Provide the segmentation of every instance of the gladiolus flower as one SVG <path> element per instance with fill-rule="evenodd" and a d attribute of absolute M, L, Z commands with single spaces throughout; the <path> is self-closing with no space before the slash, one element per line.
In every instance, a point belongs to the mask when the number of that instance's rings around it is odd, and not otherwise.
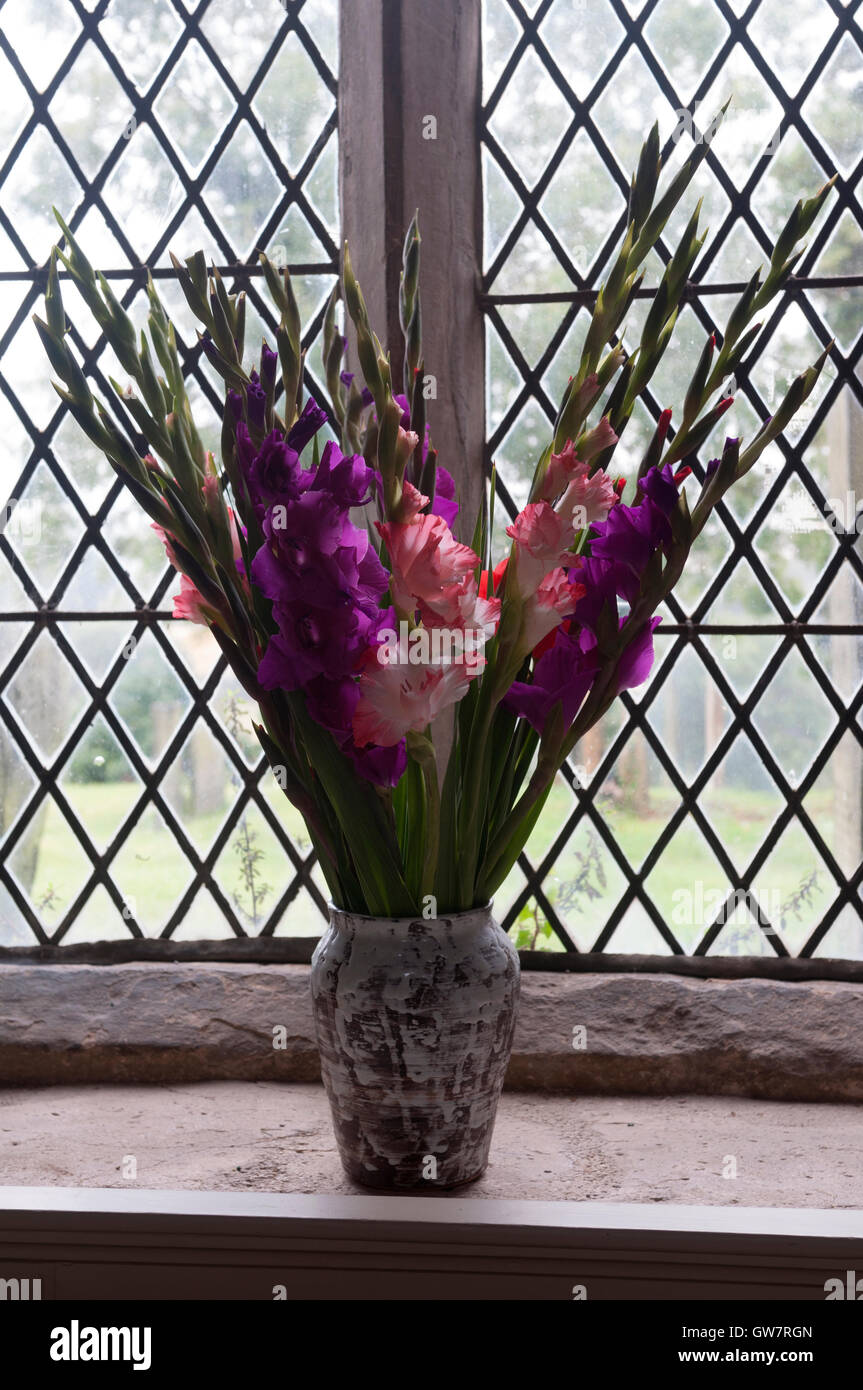
<path fill-rule="evenodd" d="M 462 632 L 470 631 L 483 633 L 486 640 L 493 636 L 499 623 L 501 606 L 500 600 L 495 598 L 489 599 L 479 595 L 475 580 L 471 574 L 461 585 L 448 586 L 431 604 L 420 600 L 419 612 L 424 626 L 432 629 L 445 627 Z"/>
<path fill-rule="evenodd" d="M 499 591 L 509 563 L 509 557 L 504 557 L 492 571 L 492 587 L 495 594 Z M 479 596 L 486 599 L 489 595 L 488 572 L 485 570 L 481 573 L 479 585 Z"/>
<path fill-rule="evenodd" d="M 360 696 L 352 721 L 354 741 L 361 748 L 372 743 L 386 747 L 398 743 L 410 731 L 422 732 L 440 713 L 465 695 L 472 677 L 478 674 L 481 667 L 458 663 L 441 666 L 379 663 L 376 650 L 371 650 L 365 658 L 359 684 Z"/>
<path fill-rule="evenodd" d="M 372 393 L 366 386 L 358 390 L 364 407 L 371 405 L 374 399 Z M 355 374 L 347 371 L 340 372 L 340 380 L 349 390 L 354 379 Z M 343 338 L 344 351 L 347 346 L 347 338 Z"/>
<path fill-rule="evenodd" d="M 544 577 L 534 594 L 529 597 L 525 605 L 520 646 L 526 654 L 531 651 L 566 618 L 572 615 L 578 601 L 585 593 L 584 585 L 570 581 L 567 571 L 561 566 Z"/>
<path fill-rule="evenodd" d="M 569 484 L 563 497 L 557 505 L 559 513 L 569 520 L 575 532 L 591 525 L 605 521 L 610 511 L 619 499 L 614 483 L 607 473 L 599 469 L 591 477 L 585 473 L 575 477 Z"/>
<path fill-rule="evenodd" d="M 343 509 L 362 506 L 370 500 L 374 473 L 359 455 L 343 456 L 335 443 L 331 440 L 326 446 L 310 486 L 311 492 L 325 492 L 337 506 Z"/>
<path fill-rule="evenodd" d="M 638 483 L 639 501 L 633 506 L 618 504 L 609 513 L 606 521 L 597 526 L 598 535 L 592 540 L 591 551 L 592 557 L 627 566 L 638 576 L 642 574 L 652 556 L 659 547 L 671 543 L 672 533 L 669 519 L 678 502 L 680 481 L 669 463 L 660 468 L 652 466 Z"/>
<path fill-rule="evenodd" d="M 424 495 L 415 487 L 409 481 L 405 480 L 402 486 L 402 496 L 399 508 L 399 521 L 404 523 L 413 521 L 429 503 L 429 497 Z"/>
<path fill-rule="evenodd" d="M 180 574 L 180 593 L 173 596 L 173 618 L 184 619 L 197 624 L 207 626 L 223 621 L 217 609 L 207 603 L 195 585 L 185 574 Z"/>
<path fill-rule="evenodd" d="M 576 457 L 573 443 L 570 439 L 559 453 L 551 455 L 542 483 L 539 495 L 541 500 L 552 502 L 564 491 L 572 478 L 582 471 L 586 471 L 582 460 Z"/>
<path fill-rule="evenodd" d="M 265 427 L 266 408 L 267 400 L 266 392 L 261 383 L 257 372 L 252 370 L 246 392 L 246 408 L 247 416 L 250 426 L 258 435 L 263 434 Z"/>
<path fill-rule="evenodd" d="M 608 415 L 602 417 L 598 425 L 584 435 L 579 444 L 579 456 L 582 461 L 589 464 L 599 453 L 614 446 L 618 441 L 618 436 L 611 426 Z"/>
<path fill-rule="evenodd" d="M 451 529 L 454 525 L 459 509 L 456 499 L 456 492 L 455 481 L 446 468 L 438 465 L 436 471 L 435 496 L 431 506 L 433 512 L 441 517 Z"/>
<path fill-rule="evenodd" d="M 531 682 L 514 682 L 504 699 L 503 704 L 516 714 L 525 718 L 541 735 L 552 710 L 557 704 L 561 705 L 565 729 L 571 725 L 596 675 L 599 664 L 595 652 L 585 653 L 575 638 L 564 631 L 559 631 L 554 634 L 552 647 L 536 662 Z"/>
<path fill-rule="evenodd" d="M 392 569 L 391 596 L 397 608 L 404 613 L 412 613 L 422 601 L 432 607 L 441 598 L 442 590 L 452 585 L 459 585 L 479 564 L 478 558 L 471 548 L 458 542 L 442 518 L 432 514 L 421 514 L 409 523 L 393 522 L 375 524 L 386 545 Z"/>
<path fill-rule="evenodd" d="M 399 467 L 402 472 L 419 442 L 418 434 L 399 425 L 396 447 L 396 456 Z"/>
<path fill-rule="evenodd" d="M 645 681 L 652 667 L 654 659 L 653 632 L 663 619 L 654 615 L 626 647 L 618 663 L 617 680 L 617 692 L 636 687 Z"/>
<path fill-rule="evenodd" d="M 151 528 L 156 532 L 163 544 L 169 561 L 172 566 L 179 571 L 180 567 L 179 562 L 173 549 L 173 538 L 166 532 L 162 526 L 157 523 L 151 523 Z"/>
<path fill-rule="evenodd" d="M 535 594 L 544 578 L 564 562 L 574 539 L 572 524 L 546 501 L 527 505 L 507 529 L 507 534 L 514 540 L 518 590 L 523 598 L 528 598 Z"/>

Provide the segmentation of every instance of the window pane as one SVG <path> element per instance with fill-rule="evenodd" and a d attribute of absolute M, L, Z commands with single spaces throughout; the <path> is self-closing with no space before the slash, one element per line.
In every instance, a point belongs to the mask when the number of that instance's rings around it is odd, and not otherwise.
<path fill-rule="evenodd" d="M 37 937 L 72 942 L 161 934 L 208 938 L 266 931 L 308 934 L 320 930 L 324 892 L 300 819 L 263 770 L 247 707 L 207 631 L 170 621 L 172 575 L 146 519 L 59 403 L 30 315 L 39 309 L 42 267 L 60 232 L 50 212 L 55 204 L 140 328 L 147 318 L 142 265 L 151 265 L 188 362 L 190 398 L 205 445 L 218 446 L 218 383 L 198 354 L 192 320 L 170 275 L 169 250 L 184 257 L 201 248 L 223 268 L 229 286 L 248 290 L 247 341 L 253 350 L 273 329 L 256 264 L 260 249 L 293 269 L 308 350 L 308 389 L 315 390 L 321 315 L 338 267 L 337 0 L 310 0 L 290 6 L 246 0 L 213 0 L 195 8 L 195 26 L 173 0 L 115 0 L 83 18 L 71 0 L 6 0 L 0 17 L 0 423 L 0 749 L 0 944 L 29 944 Z M 68 280 L 63 295 L 99 396 L 110 397 L 108 377 L 125 378 Z M 57 610 L 36 623 L 37 608 Z"/>
<path fill-rule="evenodd" d="M 733 106 L 648 267 L 645 283 L 653 286 L 698 197 L 710 229 L 693 276 L 703 288 L 679 314 L 676 341 L 653 378 L 649 406 L 639 403 L 614 459 L 632 477 L 662 407 L 683 402 L 694 356 L 760 264 L 798 197 L 812 193 L 835 172 L 852 177 L 822 212 L 799 270 L 805 282 L 772 312 L 762 353 L 700 458 L 706 464 L 727 435 L 748 434 L 774 409 L 793 376 L 834 337 L 838 347 L 807 406 L 711 520 L 664 615 L 652 677 L 582 742 L 498 903 L 516 934 L 545 949 L 748 954 L 799 953 L 863 958 L 859 879 L 863 848 L 863 563 L 858 516 L 863 488 L 863 391 L 856 361 L 863 316 L 863 289 L 842 280 L 863 275 L 863 213 L 855 191 L 862 144 L 863 35 L 855 21 L 843 31 L 826 0 L 764 0 L 731 35 L 727 7 L 701 0 L 663 0 L 651 7 L 630 6 L 631 33 L 608 0 L 552 0 L 534 24 L 516 0 L 484 0 L 483 148 L 487 330 L 487 463 L 497 462 L 504 506 L 497 518 L 499 546 L 509 517 L 526 502 L 530 478 L 584 341 L 589 312 L 576 294 L 598 288 L 625 225 L 629 179 L 647 128 L 656 118 L 671 169 L 692 147 L 685 129 L 707 123 L 730 91 Z M 623 342 L 634 349 L 651 300 L 642 297 L 630 311 Z M 800 114 L 792 103 L 806 84 Z"/>

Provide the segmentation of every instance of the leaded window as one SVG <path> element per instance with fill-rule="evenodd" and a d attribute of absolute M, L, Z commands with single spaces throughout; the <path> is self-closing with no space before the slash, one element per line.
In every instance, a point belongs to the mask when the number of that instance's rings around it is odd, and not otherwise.
<path fill-rule="evenodd" d="M 714 0 L 536 0 L 485 0 L 483 33 L 484 305 L 487 316 L 487 462 L 496 461 L 509 516 L 526 501 L 527 482 L 584 336 L 588 305 L 625 225 L 628 182 L 645 128 L 657 118 L 670 164 L 697 139 L 710 137 L 709 121 L 730 93 L 734 102 L 694 183 L 709 230 L 678 325 L 678 344 L 661 365 L 648 404 L 624 435 L 622 461 L 636 467 L 661 407 L 683 398 L 691 360 L 758 266 L 795 200 L 838 173 L 837 192 L 817 225 L 792 286 L 763 323 L 750 372 L 736 382 L 736 403 L 695 465 L 697 476 L 728 435 L 753 433 L 798 368 L 835 337 L 830 366 L 805 411 L 715 516 L 663 617 L 650 684 L 625 696 L 582 744 L 499 901 L 527 944 L 616 952 L 863 956 L 860 903 L 863 832 L 861 505 L 863 462 L 860 366 L 863 286 L 860 186 L 863 145 L 863 57 L 858 5 L 829 0 Z M 691 208 L 672 217 L 660 251 L 666 260 Z M 650 291 L 638 303 L 624 344 L 634 347 Z"/>

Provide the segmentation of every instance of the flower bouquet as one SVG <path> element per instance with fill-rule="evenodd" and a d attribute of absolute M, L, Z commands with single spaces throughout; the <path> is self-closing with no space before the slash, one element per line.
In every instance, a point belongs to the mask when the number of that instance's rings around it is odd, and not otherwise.
<path fill-rule="evenodd" d="M 464 1183 L 482 1172 L 514 1027 L 519 964 L 513 946 L 491 918 L 490 904 L 536 824 L 559 767 L 622 691 L 642 683 L 651 667 L 658 608 L 678 581 L 693 543 L 719 501 L 785 427 L 814 387 L 827 353 L 796 379 L 776 411 L 748 442 L 730 437 L 703 470 L 696 460 L 732 401 L 720 388 L 741 369 L 765 308 L 788 280 L 830 186 L 796 205 L 776 243 L 765 275 L 753 275 L 720 336 L 707 337 L 678 416 L 663 409 L 634 479 L 615 475 L 615 449 L 672 339 L 679 307 L 703 241 L 696 208 L 655 289 L 636 351 L 624 351 L 623 328 L 650 254 L 708 149 L 702 142 L 660 192 L 660 139 L 655 126 L 645 142 L 632 183 L 626 235 L 596 300 L 583 346 L 522 511 L 507 528 L 509 554 L 494 561 L 494 477 L 476 523 L 466 533 L 452 473 L 438 463 L 426 415 L 419 287 L 420 240 L 416 220 L 406 234 L 400 300 L 404 347 L 403 391 L 372 328 L 346 247 L 342 279 L 326 309 L 323 352 L 329 404 L 305 398 L 300 316 L 288 272 L 260 259 L 278 318 L 274 348 L 264 341 L 255 369 L 244 366 L 244 295 L 231 293 L 201 252 L 173 266 L 200 329 L 200 348 L 225 383 L 220 460 L 205 449 L 190 408 L 173 328 L 150 277 L 148 334 L 140 334 L 60 218 L 65 246 L 51 254 L 43 319 L 35 320 L 69 410 L 147 513 L 181 579 L 174 614 L 206 625 L 259 712 L 256 733 L 282 788 L 302 814 L 332 897 L 331 921 L 313 962 L 313 993 L 324 1075 L 345 1166 L 360 1181 L 385 1188 Z M 132 384 L 115 383 L 115 414 L 94 398 L 67 337 L 58 270 L 61 264 L 79 290 Z M 342 295 L 353 330 L 361 379 L 344 369 L 345 339 L 336 322 Z M 435 747 L 435 730 L 450 744 L 446 760 Z"/>

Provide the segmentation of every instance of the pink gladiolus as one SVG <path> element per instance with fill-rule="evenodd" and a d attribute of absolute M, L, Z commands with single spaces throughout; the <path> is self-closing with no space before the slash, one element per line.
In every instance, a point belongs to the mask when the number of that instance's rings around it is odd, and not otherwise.
<path fill-rule="evenodd" d="M 601 469 L 588 478 L 585 467 L 585 473 L 572 479 L 557 507 L 559 513 L 568 519 L 576 531 L 594 523 L 605 521 L 611 508 L 619 499 L 613 480 Z"/>
<path fill-rule="evenodd" d="M 535 592 L 526 602 L 520 645 L 525 653 L 532 650 L 567 617 L 572 614 L 577 602 L 586 592 L 585 586 L 579 583 L 571 583 L 564 567 L 558 567 L 545 576 Z"/>
<path fill-rule="evenodd" d="M 163 478 L 166 476 L 163 470 L 154 456 L 148 452 L 143 457 L 143 462 L 150 472 L 154 473 Z"/>
<path fill-rule="evenodd" d="M 618 436 L 612 428 L 608 415 L 601 417 L 600 422 L 581 439 L 579 446 L 579 456 L 582 461 L 589 464 L 600 452 L 615 445 L 618 441 Z"/>
<path fill-rule="evenodd" d="M 556 507 L 557 511 L 572 522 L 575 532 L 597 521 L 604 521 L 616 498 L 613 482 L 602 469 L 590 476 L 590 459 L 609 443 L 616 442 L 617 437 L 610 428 L 607 417 L 603 417 L 601 424 L 584 439 L 580 455 L 576 456 L 574 446 L 570 440 L 559 453 L 551 456 L 540 494 L 548 502 L 561 498 Z"/>
<path fill-rule="evenodd" d="M 235 515 L 232 509 L 228 506 L 227 511 L 231 533 L 233 555 L 235 562 L 240 563 L 242 560 L 242 551 L 239 533 Z"/>
<path fill-rule="evenodd" d="M 182 572 L 179 560 L 174 549 L 174 538 L 157 523 L 150 524 L 163 543 L 169 562 L 179 573 L 181 587 L 179 593 L 173 596 L 173 617 L 204 625 L 218 623 L 224 626 L 224 618 L 217 608 L 207 603 L 192 580 Z M 240 537 L 235 515 L 231 507 L 226 507 L 231 536 L 233 557 L 238 566 L 241 583 L 246 592 L 250 592 L 249 582 L 244 570 Z M 218 495 L 219 485 L 217 478 L 211 474 L 205 477 L 202 487 L 205 502 L 210 506 Z"/>
<path fill-rule="evenodd" d="M 485 665 L 485 659 L 479 650 L 496 632 L 500 617 L 501 603 L 499 599 L 487 599 L 478 595 L 475 578 L 471 575 L 460 585 L 448 586 L 432 606 L 421 600 L 419 610 L 423 626 L 431 630 L 442 629 L 455 633 L 470 634 L 476 654 L 471 660 L 471 665 Z"/>
<path fill-rule="evenodd" d="M 398 431 L 396 447 L 396 453 L 399 463 L 404 467 L 413 454 L 419 442 L 419 437 L 417 433 L 410 430 L 406 430 L 400 425 Z"/>
<path fill-rule="evenodd" d="M 429 502 L 429 497 L 424 495 L 407 480 L 403 484 L 402 498 L 399 509 L 399 518 L 401 522 L 406 523 L 413 521 L 422 511 Z"/>
<path fill-rule="evenodd" d="M 367 653 L 360 681 L 360 698 L 353 716 L 352 730 L 355 743 L 360 747 L 374 744 L 387 747 L 395 745 L 410 731 L 422 732 L 440 713 L 465 695 L 472 677 L 478 674 L 483 664 L 455 663 L 441 666 L 392 664 L 381 664 L 375 647 Z"/>
<path fill-rule="evenodd" d="M 205 601 L 194 583 L 180 571 L 180 593 L 173 596 L 173 617 L 205 625 L 216 619 L 218 615 Z M 157 533 L 164 546 L 169 561 L 175 569 L 180 570 L 179 562 L 173 548 L 173 539 L 158 523 L 152 523 L 152 527 Z"/>
<path fill-rule="evenodd" d="M 221 486 L 217 477 L 213 472 L 205 476 L 202 486 L 202 490 L 205 505 L 212 516 L 217 519 L 221 513 L 217 503 L 221 493 Z M 233 511 L 230 507 L 226 507 L 231 536 L 233 555 L 235 562 L 242 561 L 242 552 L 236 519 Z M 210 459 L 212 462 L 212 455 L 208 455 Z"/>
<path fill-rule="evenodd" d="M 445 521 L 437 515 L 421 514 L 408 523 L 376 523 L 387 548 L 392 569 L 391 594 L 393 603 L 403 613 L 413 612 L 421 601 L 432 605 L 446 586 L 461 583 L 480 562 L 471 548 L 456 541 Z"/>
<path fill-rule="evenodd" d="M 173 617 L 179 619 L 183 619 L 206 626 L 219 621 L 221 617 L 216 610 L 206 602 L 195 585 L 185 574 L 180 574 L 181 589 L 179 594 L 173 596 Z"/>
<path fill-rule="evenodd" d="M 528 504 L 507 529 L 507 533 L 515 543 L 518 586 L 521 596 L 526 599 L 535 594 L 544 578 L 566 561 L 574 538 L 572 523 L 545 501 Z"/>
<path fill-rule="evenodd" d="M 175 569 L 179 570 L 180 566 L 173 548 L 173 538 L 166 532 L 162 526 L 157 523 L 151 523 L 151 527 L 157 534 L 164 546 L 169 562 Z"/>
<path fill-rule="evenodd" d="M 539 495 L 542 501 L 552 502 L 564 492 L 571 479 L 587 471 L 586 464 L 576 456 L 573 442 L 570 439 L 559 453 L 551 455 L 542 483 Z"/>

